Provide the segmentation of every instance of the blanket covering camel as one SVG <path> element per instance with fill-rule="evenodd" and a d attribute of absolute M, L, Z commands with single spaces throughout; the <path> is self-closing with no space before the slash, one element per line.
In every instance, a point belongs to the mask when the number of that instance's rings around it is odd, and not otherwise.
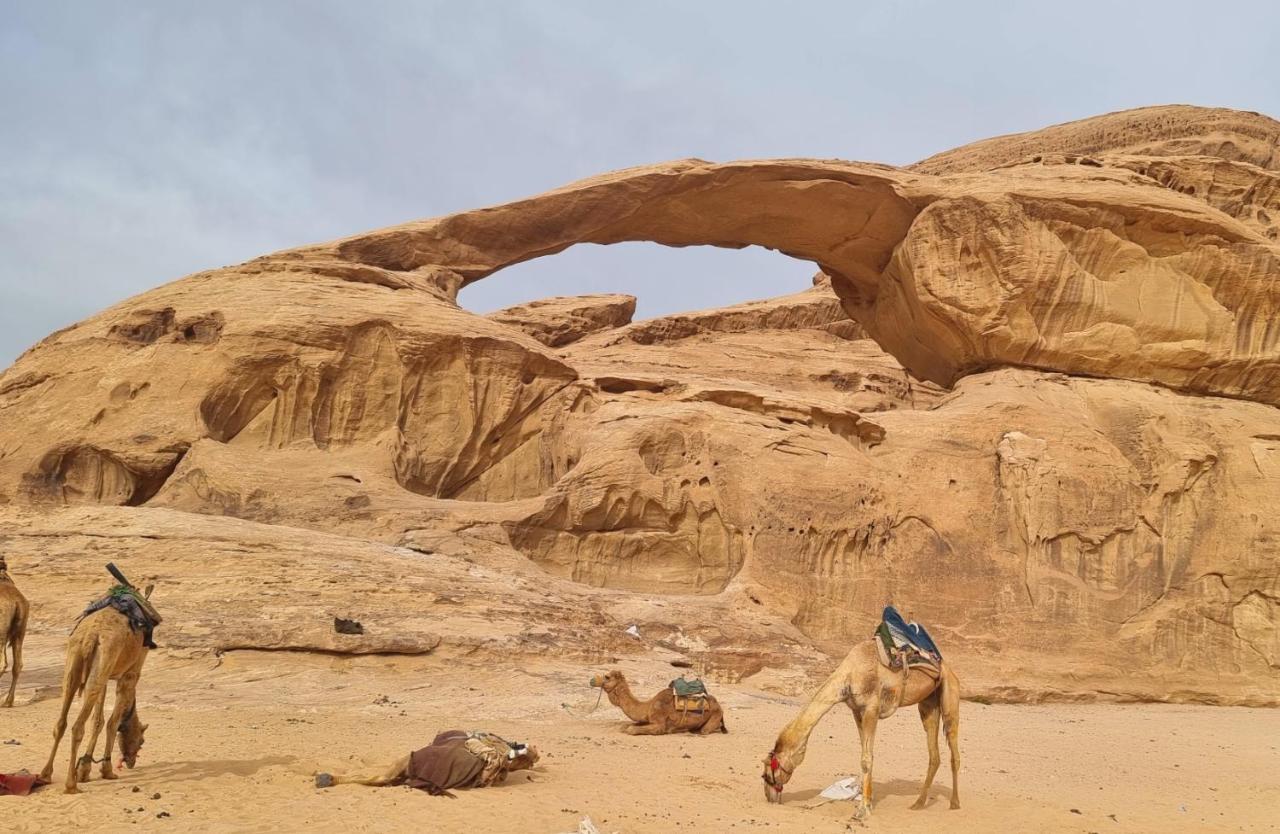
<path fill-rule="evenodd" d="M 860 730 L 862 792 L 857 813 L 859 818 L 869 817 L 872 806 L 872 777 L 875 737 L 878 721 L 889 717 L 901 706 L 917 705 L 926 734 L 929 758 L 926 774 L 920 793 L 912 808 L 918 810 L 926 806 L 933 780 L 940 763 L 938 735 L 940 718 L 945 731 L 951 754 L 952 787 L 949 808 L 959 809 L 958 777 L 959 767 L 959 683 L 949 664 L 939 659 L 936 668 L 903 662 L 892 666 L 882 662 L 878 638 L 874 637 L 856 645 L 798 715 L 780 733 L 772 749 L 765 757 L 762 775 L 766 799 L 772 803 L 781 802 L 783 788 L 803 761 L 811 732 L 821 718 L 838 703 L 847 703 Z"/>
<path fill-rule="evenodd" d="M 641 701 L 633 695 L 621 670 L 613 670 L 602 676 L 593 676 L 589 685 L 602 689 L 612 703 L 623 711 L 625 715 L 635 723 L 624 728 L 624 732 L 634 735 L 656 735 L 680 732 L 690 732 L 706 735 L 716 732 L 727 733 L 722 709 L 714 697 L 708 694 L 700 698 L 678 696 L 673 686 L 664 689 L 646 701 Z"/>
<path fill-rule="evenodd" d="M 10 576 L 4 556 L 0 555 L 0 679 L 2 679 L 8 665 L 8 654 L 12 651 L 12 665 L 7 696 L 0 703 L 0 707 L 13 707 L 17 683 L 22 667 L 22 651 L 29 615 L 29 604 Z"/>
<path fill-rule="evenodd" d="M 118 779 L 112 764 L 113 745 L 118 734 L 123 764 L 130 768 L 134 767 L 147 727 L 139 719 L 136 703 L 136 687 L 149 650 L 149 630 L 144 622 L 140 627 L 118 608 L 110 605 L 99 608 L 96 603 L 76 624 L 69 639 L 62 683 L 62 702 L 54 733 L 54 743 L 40 777 L 46 781 L 51 779 L 57 751 L 66 729 L 69 710 L 76 695 L 82 694 L 81 707 L 72 728 L 70 763 L 65 783 L 66 793 L 77 793 L 79 781 L 88 781 L 94 760 L 93 753 L 103 728 L 106 691 L 110 681 L 117 681 L 114 706 L 109 720 L 100 772 L 103 779 Z M 92 712 L 94 723 L 85 752 L 77 758 L 87 722 Z"/>

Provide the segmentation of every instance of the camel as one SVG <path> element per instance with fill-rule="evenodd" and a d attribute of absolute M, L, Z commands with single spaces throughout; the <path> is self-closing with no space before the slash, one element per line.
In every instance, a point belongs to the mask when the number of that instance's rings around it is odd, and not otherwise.
<path fill-rule="evenodd" d="M 108 682 L 117 681 L 114 706 L 108 725 L 112 731 L 107 733 L 101 766 L 101 779 L 117 779 L 111 760 L 114 740 L 118 733 L 123 765 L 133 769 L 148 726 L 141 723 L 136 708 L 136 685 L 149 650 L 145 644 L 143 630 L 133 630 L 126 615 L 110 606 L 91 612 L 80 620 L 69 638 L 63 678 L 61 711 L 54 732 L 54 744 L 40 777 L 47 782 L 51 779 L 57 750 L 66 728 L 69 710 L 77 693 L 83 693 L 80 711 L 73 726 L 70 765 L 65 784 L 65 793 L 78 793 L 77 782 L 89 780 L 94 750 L 103 727 L 103 716 Z M 90 713 L 94 713 L 94 725 L 85 754 L 76 758 Z"/>
<path fill-rule="evenodd" d="M 532 769 L 541 757 L 537 748 L 530 745 L 512 744 L 495 735 L 454 730 L 437 735 L 431 746 L 399 758 L 390 766 L 366 775 L 339 776 L 328 772 L 318 772 L 315 776 L 316 787 L 325 788 L 338 784 L 352 784 L 379 787 L 407 784 L 434 793 L 449 795 L 449 788 L 485 787 L 502 783 L 510 772 Z M 415 755 L 419 760 L 415 767 Z"/>
<path fill-rule="evenodd" d="M 592 677 L 589 685 L 601 688 L 612 704 L 620 708 L 627 717 L 635 723 L 624 728 L 624 732 L 633 735 L 656 735 L 684 732 L 708 735 L 717 731 L 727 733 L 722 710 L 715 698 L 707 694 L 703 710 L 695 710 L 677 703 L 676 695 L 669 686 L 646 701 L 640 701 L 632 693 L 622 672 L 614 669 L 605 675 Z"/>
<path fill-rule="evenodd" d="M 29 604 L 9 575 L 4 557 L 0 555 L 0 679 L 8 667 L 8 655 L 11 647 L 13 660 L 8 693 L 0 707 L 13 707 L 17 683 L 22 667 L 22 650 L 29 617 Z"/>
<path fill-rule="evenodd" d="M 959 682 L 949 665 L 942 661 L 938 677 L 923 669 L 916 667 L 894 670 L 881 663 L 876 643 L 874 637 L 855 646 L 795 719 L 782 730 L 764 762 L 763 777 L 766 800 L 775 803 L 781 802 L 782 789 L 803 761 L 809 737 L 815 725 L 835 705 L 842 702 L 850 707 L 858 724 L 861 747 L 862 798 L 856 814 L 859 820 L 870 815 L 872 802 L 872 774 L 875 734 L 878 721 L 889 717 L 900 706 L 917 705 L 927 738 L 929 757 L 927 773 L 919 796 L 911 808 L 916 811 L 925 807 L 933 780 L 940 763 L 938 736 L 940 717 L 945 730 L 951 754 L 952 787 L 949 807 L 954 810 L 960 807 L 958 792 L 959 748 Z"/>

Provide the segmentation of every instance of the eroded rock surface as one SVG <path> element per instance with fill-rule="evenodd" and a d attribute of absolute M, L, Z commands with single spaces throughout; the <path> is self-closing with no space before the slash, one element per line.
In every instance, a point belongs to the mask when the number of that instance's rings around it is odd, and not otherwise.
<path fill-rule="evenodd" d="M 595 295 L 551 298 L 526 303 L 490 313 L 488 317 L 502 324 L 515 327 L 550 347 L 561 347 L 596 332 L 618 328 L 630 323 L 635 310 L 636 297 L 619 294 Z"/>
<path fill-rule="evenodd" d="M 72 583 L 73 553 L 137 559 L 171 587 L 179 649 L 280 648 L 341 652 L 564 651 L 594 656 L 628 650 L 625 625 L 639 623 L 648 643 L 763 682 L 821 667 L 816 647 L 841 655 L 891 601 L 932 627 L 972 693 L 1010 700 L 1095 697 L 1280 704 L 1280 527 L 1280 397 L 1275 122 L 1252 113 L 1154 107 L 982 143 L 907 168 L 797 160 L 716 165 L 695 160 L 616 172 L 509 205 L 383 230 L 188 277 L 125 302 L 46 339 L 0 376 L 0 528 L 11 569 Z M 677 245 L 768 245 L 821 267 L 814 289 L 790 296 L 633 323 L 631 296 L 553 299 L 478 317 L 453 303 L 455 290 L 506 265 L 575 245 L 638 239 Z M 287 586 L 254 589 L 243 624 L 226 630 L 201 611 L 219 576 L 287 578 Z M 331 633 L 336 575 L 354 576 L 348 613 L 374 627 L 359 646 Z"/>

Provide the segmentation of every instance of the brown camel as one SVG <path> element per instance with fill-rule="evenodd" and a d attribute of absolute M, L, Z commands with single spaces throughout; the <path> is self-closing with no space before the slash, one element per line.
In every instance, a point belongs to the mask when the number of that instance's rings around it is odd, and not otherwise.
<path fill-rule="evenodd" d="M 895 670 L 881 663 L 875 640 L 871 639 L 856 645 L 795 719 L 783 729 L 765 760 L 763 774 L 766 800 L 780 803 L 783 787 L 803 761 L 809 737 L 815 725 L 835 705 L 842 702 L 850 707 L 858 724 L 861 747 L 862 796 L 857 815 L 860 819 L 870 815 L 872 799 L 872 772 L 875 734 L 878 721 L 888 717 L 900 706 L 917 705 L 928 741 L 929 763 L 922 789 L 911 809 L 918 810 L 925 807 L 933 780 L 940 763 L 938 736 L 940 718 L 945 729 L 951 753 L 952 788 L 949 808 L 958 810 L 959 730 L 959 682 L 947 663 L 942 662 L 938 676 L 918 667 Z"/>
<path fill-rule="evenodd" d="M 69 710 L 77 693 L 83 693 L 80 710 L 72 730 L 70 764 L 65 785 L 65 793 L 78 793 L 77 782 L 89 780 L 94 751 L 104 723 L 103 716 L 108 682 L 117 681 L 114 706 L 110 717 L 101 766 L 101 778 L 116 779 L 111 760 L 113 744 L 118 733 L 123 764 L 133 769 L 147 726 L 139 721 L 136 706 L 136 685 L 149 650 L 144 643 L 144 631 L 132 629 L 126 616 L 110 606 L 83 616 L 69 638 L 62 685 L 62 702 L 60 715 L 54 730 L 54 744 L 40 777 L 47 781 L 51 780 L 57 750 L 66 728 Z M 77 758 L 90 712 L 94 714 L 94 726 L 85 753 Z"/>
<path fill-rule="evenodd" d="M 510 772 L 532 769 L 541 757 L 537 748 L 530 745 L 514 745 L 490 733 L 470 733 L 454 730 L 437 735 L 431 746 L 402 757 L 388 767 L 380 769 L 371 774 L 342 776 L 327 772 L 318 772 L 315 777 L 316 788 L 325 788 L 338 784 L 354 784 L 378 787 L 407 784 L 436 794 L 448 794 L 449 789 L 486 787 L 503 783 Z"/>
<path fill-rule="evenodd" d="M 18 680 L 22 667 L 22 649 L 29 617 L 29 604 L 9 575 L 4 557 L 0 555 L 0 678 L 2 678 L 8 666 L 8 655 L 11 647 L 13 660 L 8 693 L 0 707 L 12 707 Z"/>
<path fill-rule="evenodd" d="M 727 733 L 722 710 L 715 698 L 708 694 L 701 710 L 695 708 L 692 701 L 682 699 L 686 703 L 678 703 L 675 694 L 669 686 L 646 701 L 640 701 L 632 693 L 622 672 L 615 669 L 602 676 L 593 676 L 590 686 L 601 688 L 612 704 L 620 708 L 627 717 L 637 723 L 624 727 L 624 732 L 634 735 L 655 735 L 685 732 L 707 735 L 717 731 Z"/>

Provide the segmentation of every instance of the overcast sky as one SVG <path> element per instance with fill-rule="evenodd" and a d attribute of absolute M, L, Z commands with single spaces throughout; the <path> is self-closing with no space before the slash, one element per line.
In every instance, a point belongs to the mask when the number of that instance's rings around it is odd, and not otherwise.
<path fill-rule="evenodd" d="M 1146 104 L 1192 103 L 1280 113 L 1280 3 L 1262 2 L 853 2 L 700 2 L 251 2 L 0 0 L 0 369 L 42 336 L 128 296 L 194 271 L 239 262 L 263 253 L 396 223 L 519 198 L 604 170 L 690 156 L 714 161 L 788 155 L 905 163 L 975 139 Z M 504 271 L 462 292 L 463 306 L 482 311 L 546 295 L 619 290 L 639 295 L 641 317 L 784 293 L 807 285 L 813 267 L 764 250 L 669 249 L 646 243 L 609 247 L 586 246 Z"/>

